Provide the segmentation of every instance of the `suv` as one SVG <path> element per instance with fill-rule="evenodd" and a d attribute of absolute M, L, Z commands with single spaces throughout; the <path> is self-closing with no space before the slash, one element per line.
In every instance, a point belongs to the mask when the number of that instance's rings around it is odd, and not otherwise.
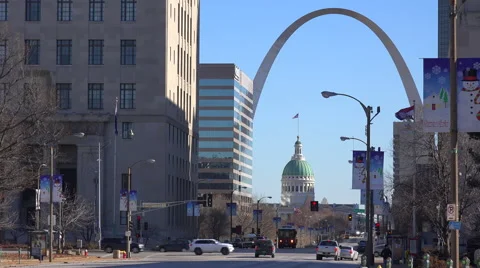
<path fill-rule="evenodd" d="M 101 248 L 107 253 L 112 253 L 114 249 L 115 250 L 126 250 L 127 242 L 125 238 L 103 238 L 101 242 Z M 131 242 L 130 245 L 131 252 L 136 253 L 138 253 L 144 250 L 144 245 L 139 243 Z"/>
<path fill-rule="evenodd" d="M 234 248 L 232 244 L 225 243 L 221 243 L 218 241 L 214 239 L 197 239 L 192 242 L 189 246 L 190 251 L 192 251 L 197 255 L 201 255 L 204 253 L 214 253 L 218 252 L 224 254 L 222 255 L 227 255 L 234 251 Z"/>
<path fill-rule="evenodd" d="M 189 246 L 190 242 L 191 241 L 187 240 L 177 239 L 179 240 L 168 241 L 166 242 L 156 246 L 155 249 L 161 252 L 174 251 L 182 251 L 184 252 L 189 250 Z"/>
<path fill-rule="evenodd" d="M 255 258 L 257 258 L 261 255 L 265 255 L 263 256 L 270 255 L 273 259 L 275 256 L 275 248 L 274 244 L 272 240 L 264 239 L 260 239 L 262 240 L 257 240 L 255 244 Z"/>

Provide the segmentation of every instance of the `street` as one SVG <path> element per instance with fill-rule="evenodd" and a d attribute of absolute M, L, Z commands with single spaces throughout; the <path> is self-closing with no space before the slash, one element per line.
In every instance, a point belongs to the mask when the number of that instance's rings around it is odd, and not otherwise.
<path fill-rule="evenodd" d="M 336 261 L 330 259 L 319 261 L 315 259 L 314 249 L 284 249 L 277 252 L 275 258 L 265 257 L 255 258 L 253 254 L 253 250 L 237 250 L 228 256 L 224 256 L 220 254 L 205 254 L 198 257 L 191 252 L 169 252 L 165 253 L 155 252 L 144 252 L 133 255 L 131 260 L 115 260 L 111 259 L 111 254 L 106 255 L 102 253 L 103 256 L 97 262 L 91 263 L 62 264 L 54 265 L 43 264 L 52 267 L 143 267 L 189 267 L 195 265 L 195 267 L 210 267 L 213 265 L 218 265 L 222 267 L 234 267 L 238 268 L 255 266 L 256 267 L 274 267 L 278 265 L 285 267 L 336 267 L 340 268 L 345 267 L 359 267 L 359 261 Z"/>

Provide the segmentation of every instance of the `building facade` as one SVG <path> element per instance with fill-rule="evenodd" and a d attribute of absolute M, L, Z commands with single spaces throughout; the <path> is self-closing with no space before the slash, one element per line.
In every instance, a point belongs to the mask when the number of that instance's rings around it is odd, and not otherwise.
<path fill-rule="evenodd" d="M 90 200 L 97 199 L 97 178 L 100 173 L 101 220 L 104 237 L 123 236 L 126 226 L 126 212 L 120 211 L 120 192 L 127 187 L 127 168 L 132 167 L 132 189 L 136 190 L 138 201 L 159 202 L 190 200 L 196 196 L 197 160 L 197 84 L 199 0 L 84 0 L 80 1 L 62 0 L 28 0 L 24 1 L 0 1 L 0 21 L 30 50 L 26 63 L 30 68 L 50 71 L 55 85 L 59 118 L 70 123 L 72 132 L 85 132 L 85 137 L 81 139 L 70 137 L 63 139 L 59 150 L 75 159 L 66 163 L 57 163 L 55 172 L 64 174 L 64 181 L 74 193 Z M 186 206 L 183 205 L 145 213 L 141 222 L 149 222 L 150 230 L 161 236 L 182 236 L 193 231 L 193 217 L 186 217 Z M 99 171 L 97 158 L 99 142 L 101 151 L 101 165 Z M 114 123 L 114 114 L 117 106 L 118 112 L 118 125 Z M 145 159 L 155 159 L 155 164 L 146 164 Z"/>
<path fill-rule="evenodd" d="M 229 198 L 232 193 L 236 198 L 240 197 L 242 204 L 251 203 L 252 193 L 253 158 L 253 81 L 234 64 L 200 64 L 198 75 L 199 81 L 199 178 L 198 193 L 207 193 L 220 194 Z"/>
<path fill-rule="evenodd" d="M 462 58 L 469 58 L 480 57 L 480 52 L 478 49 L 478 45 L 480 41 L 480 1 L 457 1 L 459 7 L 457 18 L 457 57 Z M 438 57 L 443 58 L 449 57 L 450 25 L 450 1 L 444 0 L 438 0 Z"/>
<path fill-rule="evenodd" d="M 315 178 L 313 170 L 303 155 L 302 149 L 303 147 L 298 135 L 297 140 L 294 145 L 295 149 L 294 153 L 290 160 L 284 168 L 282 175 L 281 186 L 281 203 L 283 206 L 299 208 L 304 206 L 306 202 L 315 200 Z"/>

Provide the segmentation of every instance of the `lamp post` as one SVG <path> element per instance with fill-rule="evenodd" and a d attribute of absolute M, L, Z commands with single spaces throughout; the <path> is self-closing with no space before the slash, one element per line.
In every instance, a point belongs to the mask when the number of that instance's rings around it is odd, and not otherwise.
<path fill-rule="evenodd" d="M 53 219 L 54 212 L 53 197 L 53 188 L 54 182 L 53 184 L 54 170 L 54 147 L 52 144 L 50 147 L 50 169 L 49 190 L 49 221 L 50 219 L 49 226 L 49 262 L 53 262 L 53 242 L 54 238 L 53 229 L 54 224 Z M 85 137 L 84 133 L 80 132 L 81 133 L 76 133 L 72 135 L 79 138 Z"/>
<path fill-rule="evenodd" d="M 36 230 L 39 230 L 40 228 L 40 211 L 41 207 L 40 192 L 40 172 L 42 168 L 46 168 L 47 166 L 47 164 L 41 164 L 38 169 L 37 174 L 37 183 L 36 194 L 35 199 L 36 197 L 36 202 L 35 221 L 35 226 Z"/>
<path fill-rule="evenodd" d="M 259 226 L 259 205 L 261 201 L 262 200 L 267 198 L 269 199 L 273 198 L 270 196 L 267 196 L 263 197 L 257 200 L 257 205 L 256 222 L 256 231 L 257 235 L 260 235 Z"/>
<path fill-rule="evenodd" d="M 155 163 L 155 159 L 148 159 L 146 160 L 140 160 L 134 163 L 128 167 L 127 178 L 127 223 L 125 235 L 127 240 L 126 251 L 127 258 L 131 258 L 130 253 L 131 240 L 130 242 L 131 237 L 131 233 L 130 229 L 134 226 L 129 225 L 131 224 L 131 216 L 130 199 L 131 183 L 131 179 L 132 169 L 135 165 L 139 163 L 144 162 L 152 164 Z"/>
<path fill-rule="evenodd" d="M 230 234 L 230 242 L 234 241 L 233 240 L 233 231 L 232 233 L 233 225 L 233 198 L 234 192 L 237 190 L 233 189 L 231 192 L 230 199 Z M 241 189 L 245 189 L 248 187 L 238 185 L 238 191 L 241 192 Z M 232 187 L 234 187 L 233 183 L 232 182 Z"/>
<path fill-rule="evenodd" d="M 366 144 L 367 148 L 366 165 L 366 204 L 367 223 L 368 237 L 366 251 L 367 259 L 367 263 L 369 266 L 374 264 L 372 230 L 372 225 L 374 221 L 373 216 L 374 215 L 372 198 L 371 191 L 370 169 L 371 155 L 370 141 L 371 135 L 370 130 L 373 119 L 380 113 L 380 108 L 378 105 L 376 114 L 372 117 L 371 115 L 372 111 L 372 107 L 364 104 L 358 99 L 354 97 L 347 94 L 331 92 L 329 91 L 324 91 L 320 94 L 325 98 L 336 96 L 342 96 L 350 98 L 358 102 L 361 106 L 364 111 L 367 120 L 366 131 L 367 140 Z"/>

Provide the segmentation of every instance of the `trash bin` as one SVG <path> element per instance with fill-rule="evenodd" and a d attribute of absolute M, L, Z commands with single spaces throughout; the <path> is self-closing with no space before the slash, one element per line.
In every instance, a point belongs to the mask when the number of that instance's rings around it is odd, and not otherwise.
<path fill-rule="evenodd" d="M 121 256 L 121 251 L 119 250 L 114 250 L 113 253 L 113 259 L 119 259 L 121 258 L 120 254 Z"/>

